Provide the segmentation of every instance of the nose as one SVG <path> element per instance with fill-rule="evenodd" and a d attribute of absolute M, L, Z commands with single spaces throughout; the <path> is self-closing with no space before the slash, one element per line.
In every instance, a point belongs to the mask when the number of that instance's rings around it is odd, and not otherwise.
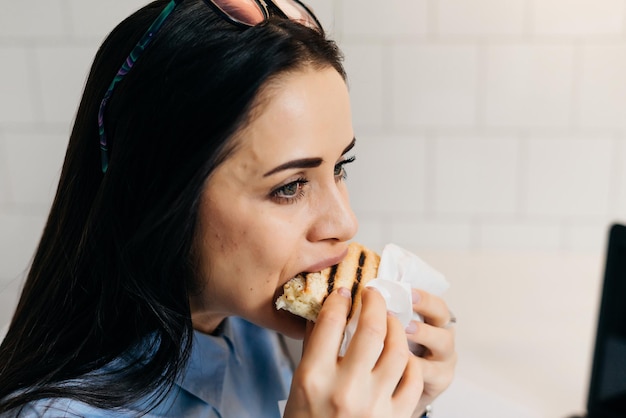
<path fill-rule="evenodd" d="M 315 208 L 316 214 L 314 221 L 308 233 L 308 240 L 312 242 L 326 240 L 330 240 L 343 242 L 352 239 L 358 230 L 358 222 L 349 202 L 349 197 L 345 183 L 340 183 L 329 187 L 326 193 L 321 196 Z"/>

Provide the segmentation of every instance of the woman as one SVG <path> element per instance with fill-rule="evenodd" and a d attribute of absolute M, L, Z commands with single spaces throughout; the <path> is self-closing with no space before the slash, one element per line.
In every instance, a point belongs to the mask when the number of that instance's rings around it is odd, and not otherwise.
<path fill-rule="evenodd" d="M 318 21 L 301 3 L 290 1 L 268 3 L 239 0 L 158 0 L 127 18 L 108 36 L 95 58 L 74 125 L 55 201 L 7 336 L 0 347 L 0 412 L 8 416 L 151 416 L 279 417 L 278 402 L 288 398 L 284 417 L 376 416 L 391 417 L 418 415 L 451 381 L 455 360 L 453 330 L 445 327 L 450 315 L 443 300 L 417 290 L 414 308 L 428 323 L 402 330 L 397 319 L 386 314 L 384 300 L 374 291 L 364 291 L 359 328 L 344 358 L 337 357 L 351 296 L 342 288 L 329 296 L 315 326 L 273 307 L 284 283 L 300 271 L 315 271 L 340 262 L 358 226 L 349 205 L 344 177 L 355 144 L 343 67 L 335 43 L 326 39 Z M 277 333 L 305 339 L 302 360 L 293 374 Z M 428 347 L 428 356 L 419 359 L 408 351 L 406 338 Z"/>

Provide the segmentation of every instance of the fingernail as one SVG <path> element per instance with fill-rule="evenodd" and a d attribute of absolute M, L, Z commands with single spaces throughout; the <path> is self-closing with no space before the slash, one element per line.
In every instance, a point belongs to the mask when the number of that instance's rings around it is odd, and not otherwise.
<path fill-rule="evenodd" d="M 418 303 L 420 299 L 420 295 L 419 292 L 414 289 L 412 291 L 412 303 L 414 304 Z"/>
<path fill-rule="evenodd" d="M 414 334 L 417 330 L 417 323 L 413 321 L 412 320 L 406 328 L 405 331 L 407 334 Z"/>
<path fill-rule="evenodd" d="M 349 299 L 351 298 L 351 293 L 348 289 L 344 287 L 340 287 L 337 291 L 337 293 L 341 296 L 346 298 Z"/>

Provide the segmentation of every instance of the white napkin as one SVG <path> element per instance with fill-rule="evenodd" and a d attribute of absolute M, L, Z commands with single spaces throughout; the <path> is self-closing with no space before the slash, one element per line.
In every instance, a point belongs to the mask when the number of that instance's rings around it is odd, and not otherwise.
<path fill-rule="evenodd" d="M 404 328 L 408 326 L 411 320 L 424 321 L 421 317 L 412 311 L 412 298 L 411 289 L 416 288 L 424 290 L 435 295 L 440 296 L 449 288 L 449 284 L 441 273 L 435 270 L 414 254 L 394 244 L 387 244 L 382 251 L 377 277 L 369 281 L 366 286 L 375 288 L 382 294 L 386 302 L 387 310 L 397 315 Z M 355 331 L 360 311 L 355 311 L 345 330 L 344 337 L 339 355 L 343 356 Z"/>

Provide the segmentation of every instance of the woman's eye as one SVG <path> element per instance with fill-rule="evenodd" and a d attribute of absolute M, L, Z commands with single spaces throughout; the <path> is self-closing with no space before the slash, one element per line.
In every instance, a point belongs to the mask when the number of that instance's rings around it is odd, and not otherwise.
<path fill-rule="evenodd" d="M 305 179 L 302 178 L 279 187 L 275 189 L 271 192 L 271 197 L 281 203 L 286 202 L 292 203 L 304 195 L 304 186 L 309 182 Z"/>
<path fill-rule="evenodd" d="M 287 197 L 295 196 L 300 189 L 302 184 L 297 182 L 293 182 L 279 188 L 278 190 L 280 195 Z"/>
<path fill-rule="evenodd" d="M 355 161 L 355 156 L 348 158 L 339 162 L 339 163 L 335 165 L 334 170 L 334 174 L 335 178 L 339 180 L 346 179 L 347 177 L 347 173 L 345 167 L 346 164 L 349 164 Z"/>

